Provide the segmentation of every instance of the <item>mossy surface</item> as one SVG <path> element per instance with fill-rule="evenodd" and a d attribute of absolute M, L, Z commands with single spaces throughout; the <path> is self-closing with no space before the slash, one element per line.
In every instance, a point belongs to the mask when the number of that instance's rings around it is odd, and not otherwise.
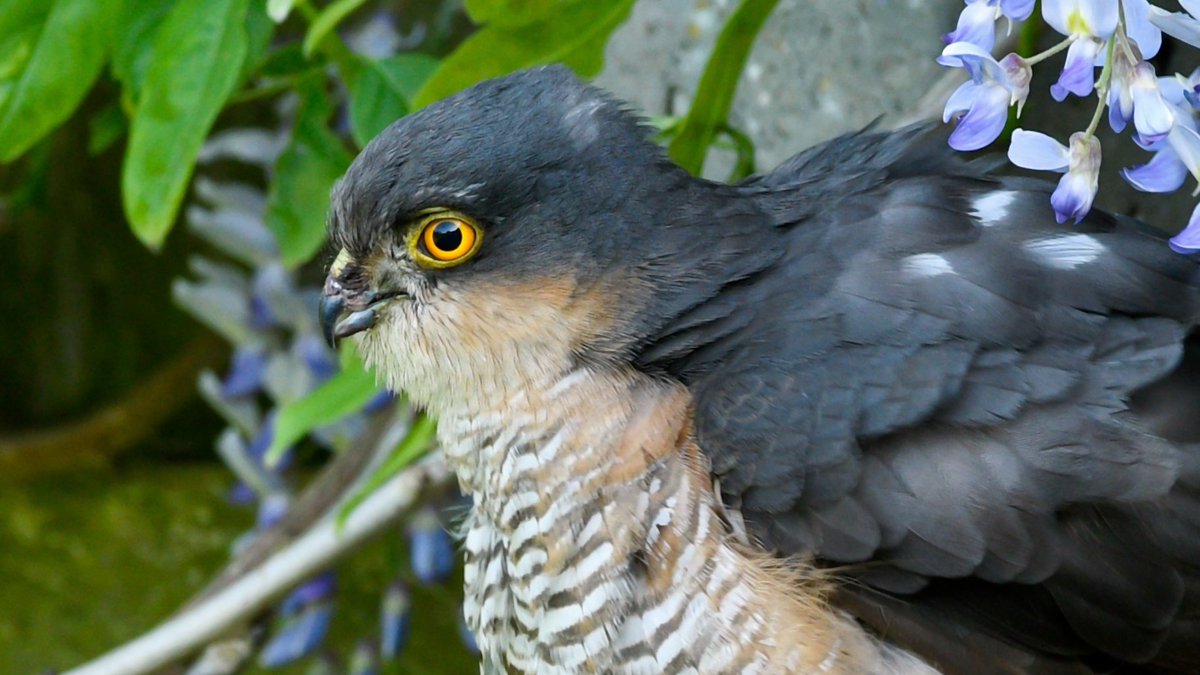
<path fill-rule="evenodd" d="M 228 505 L 224 497 L 232 479 L 223 467 L 207 464 L 153 464 L 118 471 L 88 472 L 5 486 L 0 490 L 0 674 L 36 673 L 71 667 L 135 637 L 169 616 L 203 586 L 227 561 L 229 544 L 253 522 L 253 511 Z M 407 577 L 407 557 L 399 530 L 353 553 L 338 569 L 337 605 L 328 643 L 344 664 L 358 640 L 376 635 L 382 589 L 398 574 Z M 439 587 L 413 586 L 412 638 L 404 656 L 384 672 L 436 675 L 478 672 L 477 659 L 462 646 L 457 627 L 461 576 Z M 308 664 L 274 672 L 253 667 L 248 672 L 305 673 Z"/>

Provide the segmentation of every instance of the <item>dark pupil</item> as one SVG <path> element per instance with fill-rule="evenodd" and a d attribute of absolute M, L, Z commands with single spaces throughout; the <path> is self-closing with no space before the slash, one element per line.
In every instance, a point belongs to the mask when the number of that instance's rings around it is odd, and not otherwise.
<path fill-rule="evenodd" d="M 433 243 L 439 250 L 446 251 L 454 251 L 460 246 L 463 240 L 461 229 L 459 224 L 452 221 L 444 221 L 434 226 L 433 235 Z"/>

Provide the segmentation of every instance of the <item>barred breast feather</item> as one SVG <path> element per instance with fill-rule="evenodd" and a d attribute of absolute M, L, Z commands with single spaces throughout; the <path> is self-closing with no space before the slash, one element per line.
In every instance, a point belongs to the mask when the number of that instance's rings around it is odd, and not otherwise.
<path fill-rule="evenodd" d="M 818 572 L 770 558 L 740 545 L 712 489 L 708 469 L 692 437 L 687 391 L 634 375 L 576 371 L 543 388 L 517 392 L 500 412 L 444 416 L 439 428 L 445 454 L 475 501 L 465 525 L 465 614 L 488 663 L 510 673 L 804 673 L 933 672 L 911 655 L 882 647 L 847 618 L 823 604 L 824 581 Z"/>

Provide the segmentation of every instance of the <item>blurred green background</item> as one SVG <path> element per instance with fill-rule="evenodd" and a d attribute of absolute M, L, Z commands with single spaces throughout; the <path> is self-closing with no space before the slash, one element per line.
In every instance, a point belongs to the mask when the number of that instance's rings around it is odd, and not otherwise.
<path fill-rule="evenodd" d="M 0 669 L 1 674 L 65 670 L 137 636 L 185 605 L 230 560 L 236 541 L 264 530 L 271 495 L 297 499 L 339 452 L 353 451 L 373 418 L 405 410 L 402 403 L 376 391 L 372 376 L 315 340 L 312 306 L 329 255 L 323 244 L 329 188 L 363 144 L 400 116 L 489 77 L 552 62 L 565 63 L 587 78 L 600 71 L 608 38 L 629 16 L 635 0 L 438 0 L 0 0 L 0 318 Z M 477 661 L 459 619 L 461 573 L 449 566 L 431 579 L 410 562 L 415 526 L 405 520 L 337 566 L 337 587 L 310 604 L 329 625 L 282 665 L 284 672 L 475 673 Z M 711 145 L 728 148 L 735 178 L 753 170 L 753 146 L 726 121 L 746 55 L 776 0 L 749 0 L 736 6 L 709 59 L 690 113 L 658 120 L 673 158 L 698 172 Z M 379 654 L 382 591 L 397 578 L 409 588 L 411 632 L 398 659 Z M 262 672 L 270 642 L 309 616 L 292 606 L 232 629 L 255 645 L 237 672 Z M 442 514 L 442 547 L 455 498 L 443 493 L 425 500 Z M 395 464 L 373 475 L 379 483 L 400 468 Z M 185 661 L 167 672 L 188 672 Z"/>

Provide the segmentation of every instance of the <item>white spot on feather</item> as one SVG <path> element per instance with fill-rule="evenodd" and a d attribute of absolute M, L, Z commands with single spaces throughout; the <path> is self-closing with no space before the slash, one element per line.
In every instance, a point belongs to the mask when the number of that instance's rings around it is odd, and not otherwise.
<path fill-rule="evenodd" d="M 1026 242 L 1024 248 L 1039 259 L 1044 264 L 1055 269 L 1070 270 L 1093 261 L 1107 250 L 1105 246 L 1093 237 L 1085 234 L 1067 234 L 1036 239 Z"/>
<path fill-rule="evenodd" d="M 982 226 L 989 227 L 1001 223 L 1007 216 L 1009 207 L 1017 196 L 1015 191 L 992 191 L 974 200 L 972 213 Z"/>
<path fill-rule="evenodd" d="M 904 272 L 918 278 L 926 278 L 955 273 L 953 266 L 945 257 L 937 254 L 925 253 L 908 256 L 903 262 L 903 268 Z"/>
<path fill-rule="evenodd" d="M 599 136 L 599 126 L 595 116 L 596 112 L 602 107 L 603 102 L 598 100 L 588 100 L 576 105 L 565 114 L 564 121 L 571 139 L 577 150 L 582 150 L 596 141 Z"/>

